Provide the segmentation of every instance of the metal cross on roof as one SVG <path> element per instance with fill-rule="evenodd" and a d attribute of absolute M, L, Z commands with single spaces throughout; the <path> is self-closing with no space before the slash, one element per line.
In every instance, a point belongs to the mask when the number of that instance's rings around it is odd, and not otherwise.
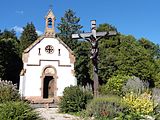
<path fill-rule="evenodd" d="M 49 7 L 52 11 L 53 7 L 53 0 L 50 0 L 51 3 L 50 3 Z"/>
<path fill-rule="evenodd" d="M 96 20 L 92 20 L 91 23 L 91 32 L 85 33 L 76 34 L 72 34 L 72 38 L 75 39 L 80 39 L 82 38 L 90 42 L 91 44 L 91 56 L 90 58 L 92 59 L 93 67 L 94 79 L 93 77 L 94 81 L 94 95 L 95 97 L 98 96 L 98 88 L 99 84 L 98 75 L 98 41 L 105 36 L 110 37 L 110 36 L 114 36 L 118 33 L 116 31 L 102 32 L 96 32 Z"/>

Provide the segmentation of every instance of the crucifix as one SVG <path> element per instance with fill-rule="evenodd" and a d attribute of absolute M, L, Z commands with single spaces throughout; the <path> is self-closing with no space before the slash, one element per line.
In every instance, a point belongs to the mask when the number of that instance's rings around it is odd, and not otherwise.
<path fill-rule="evenodd" d="M 98 41 L 105 36 L 109 37 L 112 36 L 116 35 L 117 33 L 116 31 L 102 32 L 96 32 L 96 20 L 91 20 L 91 32 L 85 33 L 76 34 L 72 34 L 72 38 L 75 39 L 83 39 L 88 41 L 91 45 L 91 56 L 90 58 L 92 59 L 93 67 L 93 72 L 94 86 L 93 84 L 94 90 L 94 96 L 97 97 L 98 95 L 98 88 L 99 84 L 98 75 Z"/>

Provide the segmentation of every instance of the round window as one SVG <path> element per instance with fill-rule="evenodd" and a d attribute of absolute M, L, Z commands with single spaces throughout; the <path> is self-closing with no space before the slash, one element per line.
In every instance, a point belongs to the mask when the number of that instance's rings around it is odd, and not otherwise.
<path fill-rule="evenodd" d="M 52 54 L 54 51 L 54 47 L 51 45 L 47 45 L 45 48 L 45 50 L 47 53 Z"/>

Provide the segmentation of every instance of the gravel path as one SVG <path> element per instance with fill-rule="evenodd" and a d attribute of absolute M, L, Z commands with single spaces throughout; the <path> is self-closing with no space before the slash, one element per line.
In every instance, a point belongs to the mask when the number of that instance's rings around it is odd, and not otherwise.
<path fill-rule="evenodd" d="M 66 114 L 64 114 L 58 113 L 58 108 L 38 108 L 34 110 L 36 111 L 41 115 L 39 116 L 45 120 L 82 120 L 80 118 L 72 115 Z"/>

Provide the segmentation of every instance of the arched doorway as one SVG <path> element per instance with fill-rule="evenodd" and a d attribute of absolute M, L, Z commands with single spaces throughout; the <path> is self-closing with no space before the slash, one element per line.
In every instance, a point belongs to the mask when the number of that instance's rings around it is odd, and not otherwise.
<path fill-rule="evenodd" d="M 43 99 L 54 98 L 55 98 L 57 91 L 57 84 L 56 86 L 57 81 L 57 77 L 55 68 L 54 68 L 50 66 L 46 67 L 45 67 L 44 71 L 43 69 L 42 78 L 42 95 Z"/>
<path fill-rule="evenodd" d="M 55 83 L 53 76 L 45 76 L 44 80 L 43 89 L 43 98 L 53 98 L 54 96 L 55 88 L 53 87 L 55 87 L 54 83 Z"/>

